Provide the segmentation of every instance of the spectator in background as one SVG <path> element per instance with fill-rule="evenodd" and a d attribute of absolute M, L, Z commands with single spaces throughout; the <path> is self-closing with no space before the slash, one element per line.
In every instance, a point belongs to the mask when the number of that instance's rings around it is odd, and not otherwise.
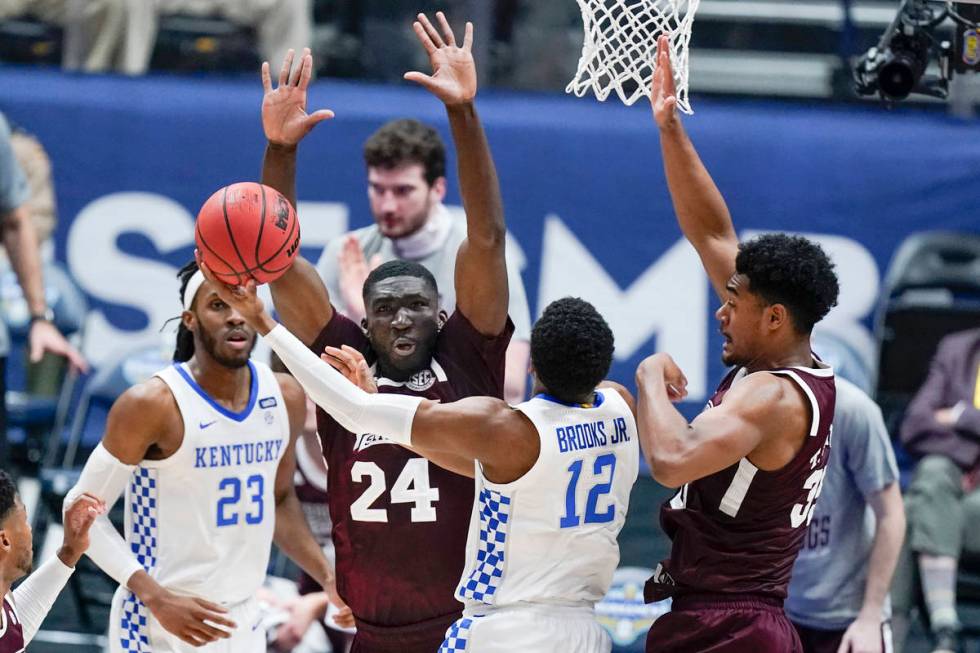
<path fill-rule="evenodd" d="M 451 213 L 443 203 L 446 192 L 446 148 L 436 130 L 415 120 L 402 119 L 387 123 L 374 133 L 365 144 L 364 157 L 367 168 L 368 198 L 375 224 L 346 234 L 328 244 L 317 266 L 335 308 L 356 322 L 363 320 L 365 315 L 362 293 L 364 282 L 372 269 L 385 262 L 398 259 L 416 262 L 427 268 L 435 277 L 440 293 L 440 308 L 451 314 L 455 307 L 455 268 L 457 252 L 466 235 L 466 219 Z M 513 404 L 524 400 L 529 355 L 530 315 L 516 252 L 509 246 L 506 253 L 509 289 L 509 314 L 515 325 L 515 332 L 507 352 L 504 398 Z"/>
<path fill-rule="evenodd" d="M 906 494 L 908 521 L 908 565 L 914 567 L 899 576 L 913 578 L 916 565 L 935 645 L 934 653 L 958 652 L 957 632 L 960 626 L 956 609 L 956 577 L 959 558 L 964 551 L 980 553 L 980 491 L 977 484 L 980 479 L 980 328 L 950 335 L 942 340 L 932 361 L 927 379 L 909 405 L 901 430 L 901 441 L 910 454 L 920 458 Z M 908 612 L 915 592 L 912 582 L 896 583 L 893 595 L 897 611 Z"/>
<path fill-rule="evenodd" d="M 49 242 L 57 223 L 57 211 L 50 159 L 45 149 L 35 136 L 14 125 L 11 137 L 11 144 L 16 159 L 25 175 L 29 189 L 29 195 L 24 205 L 34 225 L 38 241 L 42 248 Z"/>
<path fill-rule="evenodd" d="M 30 361 L 38 362 L 46 350 L 67 358 L 71 364 L 82 370 L 87 368 L 85 361 L 58 331 L 52 322 L 53 316 L 46 302 L 41 267 L 37 234 L 25 204 L 29 195 L 29 185 L 15 158 L 10 142 L 10 129 L 4 116 L 0 113 L 0 219 L 4 247 L 29 307 L 31 324 L 29 334 Z M 0 461 L 10 461 L 6 435 L 5 384 L 5 368 L 10 346 L 9 335 L 4 324 L 0 323 Z"/>
<path fill-rule="evenodd" d="M 890 653 L 892 641 L 890 625 L 891 610 L 888 593 L 906 529 L 905 516 L 899 485 L 896 460 L 880 409 L 867 394 L 840 374 L 849 364 L 838 364 L 833 340 L 826 347 L 815 343 L 815 347 L 835 369 L 837 388 L 831 450 L 820 493 L 803 545 L 794 567 L 785 609 L 800 636 L 804 653 L 836 653 L 840 650 L 850 653 Z"/>
<path fill-rule="evenodd" d="M 313 17 L 311 0 L 126 0 L 126 22 L 125 39 L 120 70 L 128 74 L 137 75 L 146 73 L 156 41 L 159 15 L 180 13 L 199 15 L 218 15 L 232 23 L 253 27 L 257 34 L 259 51 L 262 58 L 269 61 L 281 61 L 289 48 L 300 50 L 312 42 Z"/>
<path fill-rule="evenodd" d="M 108 70 L 114 66 L 115 58 L 122 41 L 125 19 L 126 0 L 0 0 L 0 20 L 28 15 L 60 27 L 64 30 L 63 65 L 66 69 L 99 72 Z M 149 5 L 151 0 L 140 0 Z"/>

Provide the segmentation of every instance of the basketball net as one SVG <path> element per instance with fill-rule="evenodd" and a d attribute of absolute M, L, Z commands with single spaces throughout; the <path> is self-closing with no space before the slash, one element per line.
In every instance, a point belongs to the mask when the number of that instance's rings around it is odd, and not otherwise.
<path fill-rule="evenodd" d="M 688 100 L 688 49 L 694 17 L 700 0 L 577 0 L 582 13 L 584 28 L 584 43 L 575 78 L 566 86 L 566 92 L 582 97 L 590 88 L 599 100 L 604 101 L 613 90 L 626 105 L 631 105 L 641 97 L 649 97 L 658 37 L 662 34 L 669 34 L 671 46 L 670 58 L 673 67 L 678 107 L 687 114 L 693 113 Z"/>

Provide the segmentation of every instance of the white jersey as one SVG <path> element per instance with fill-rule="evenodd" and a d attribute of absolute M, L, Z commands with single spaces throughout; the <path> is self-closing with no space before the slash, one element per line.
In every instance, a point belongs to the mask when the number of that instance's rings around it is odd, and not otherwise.
<path fill-rule="evenodd" d="M 177 364 L 156 373 L 170 388 L 184 421 L 184 437 L 176 453 L 160 461 L 144 460 L 135 470 L 125 497 L 125 537 L 138 560 L 155 580 L 171 591 L 228 604 L 241 602 L 253 596 L 266 576 L 275 522 L 274 485 L 279 462 L 289 443 L 290 431 L 287 411 L 276 376 L 265 364 L 249 362 L 251 384 L 248 405 L 238 414 L 218 405 L 196 382 L 185 364 Z"/>
<path fill-rule="evenodd" d="M 467 545 L 466 562 L 456 597 L 466 605 L 466 614 L 484 613 L 491 608 L 523 602 L 567 606 L 591 606 L 606 594 L 619 561 L 618 535 L 626 519 L 630 493 L 638 473 L 639 448 L 635 420 L 625 400 L 613 389 L 597 389 L 595 406 L 568 405 L 542 394 L 516 407 L 532 421 L 540 437 L 540 453 L 533 467 L 517 481 L 496 485 L 485 478 L 478 464 L 476 472 L 476 494 Z"/>

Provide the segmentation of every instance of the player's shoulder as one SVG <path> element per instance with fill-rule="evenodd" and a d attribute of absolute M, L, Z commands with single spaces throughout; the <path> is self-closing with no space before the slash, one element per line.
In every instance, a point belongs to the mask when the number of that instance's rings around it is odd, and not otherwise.
<path fill-rule="evenodd" d="M 596 389 L 607 389 L 613 391 L 623 399 L 635 418 L 636 412 L 635 399 L 628 389 L 621 384 L 610 380 L 603 380 Z"/>
<path fill-rule="evenodd" d="M 175 398 L 169 386 L 159 376 L 154 376 L 149 379 L 131 386 L 120 395 L 113 404 L 111 411 L 116 418 L 131 418 L 139 422 L 149 424 L 165 422 L 179 417 L 180 411 Z"/>
<path fill-rule="evenodd" d="M 288 373 L 273 372 L 274 376 L 284 400 L 288 404 L 292 402 L 305 402 L 305 395 L 302 387 L 297 380 Z"/>

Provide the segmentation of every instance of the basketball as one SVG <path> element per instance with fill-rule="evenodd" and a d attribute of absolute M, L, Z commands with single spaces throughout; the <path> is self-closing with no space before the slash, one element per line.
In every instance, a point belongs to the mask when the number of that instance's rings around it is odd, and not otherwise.
<path fill-rule="evenodd" d="M 282 275 L 290 266 L 299 249 L 300 229 L 294 209 L 288 200 L 273 188 L 254 182 L 240 182 L 219 189 L 202 206 L 197 217 L 195 232 L 196 244 L 202 259 L 220 281 L 233 285 L 243 285 L 249 277 L 261 284 L 273 281 Z"/>

